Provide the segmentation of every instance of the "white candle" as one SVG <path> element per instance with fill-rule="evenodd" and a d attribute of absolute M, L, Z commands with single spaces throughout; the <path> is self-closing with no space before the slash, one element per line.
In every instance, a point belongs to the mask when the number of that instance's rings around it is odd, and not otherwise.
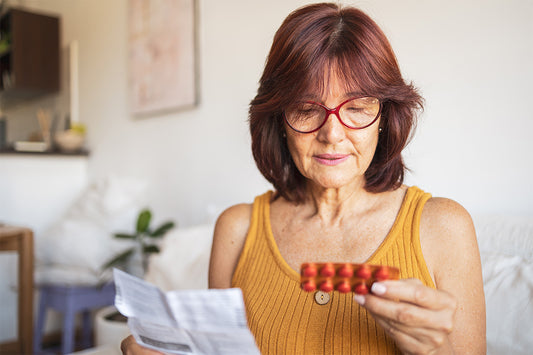
<path fill-rule="evenodd" d="M 71 123 L 79 123 L 79 95 L 78 72 L 78 44 L 77 40 L 73 40 L 70 44 L 70 52 L 69 50 L 70 58 L 70 115 Z"/>

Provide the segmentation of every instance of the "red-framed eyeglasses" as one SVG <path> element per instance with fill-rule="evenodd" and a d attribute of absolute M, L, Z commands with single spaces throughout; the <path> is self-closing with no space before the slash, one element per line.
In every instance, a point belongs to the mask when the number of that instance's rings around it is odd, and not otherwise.
<path fill-rule="evenodd" d="M 381 101 L 374 97 L 355 97 L 346 100 L 334 108 L 329 108 L 322 104 L 312 101 L 299 101 L 289 106 L 284 112 L 284 118 L 287 124 L 294 130 L 301 133 L 311 133 L 320 129 L 325 123 L 330 115 L 334 114 L 345 127 L 352 129 L 363 129 L 372 125 L 378 118 L 381 112 L 382 106 Z"/>

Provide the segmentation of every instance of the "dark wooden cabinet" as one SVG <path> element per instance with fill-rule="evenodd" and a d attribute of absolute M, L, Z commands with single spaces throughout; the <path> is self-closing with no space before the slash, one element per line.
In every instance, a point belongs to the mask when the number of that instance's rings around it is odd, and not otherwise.
<path fill-rule="evenodd" d="M 27 99 L 59 91 L 60 83 L 60 19 L 57 17 L 34 13 L 19 9 L 9 9 L 1 16 L 0 29 L 0 95 L 3 105 L 13 100 Z"/>

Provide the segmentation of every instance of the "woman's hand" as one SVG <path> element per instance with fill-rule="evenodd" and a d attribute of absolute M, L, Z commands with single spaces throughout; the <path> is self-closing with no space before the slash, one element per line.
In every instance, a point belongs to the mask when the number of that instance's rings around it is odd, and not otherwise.
<path fill-rule="evenodd" d="M 133 335 L 130 335 L 121 341 L 121 350 L 124 355 L 162 355 L 163 353 L 150 349 L 143 347 L 137 343 Z"/>
<path fill-rule="evenodd" d="M 409 354 L 449 354 L 453 352 L 448 336 L 453 331 L 454 325 L 454 318 L 457 307 L 457 302 L 454 297 L 445 291 L 433 289 L 425 286 L 418 279 L 407 279 L 405 280 L 377 282 L 372 287 L 372 293 L 364 296 L 357 295 L 353 298 L 372 315 L 376 321 L 395 342 L 402 352 Z"/>

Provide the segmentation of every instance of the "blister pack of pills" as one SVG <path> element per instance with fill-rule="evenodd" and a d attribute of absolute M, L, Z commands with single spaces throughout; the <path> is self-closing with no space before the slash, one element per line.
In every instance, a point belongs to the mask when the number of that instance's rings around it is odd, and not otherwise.
<path fill-rule="evenodd" d="M 305 263 L 301 265 L 301 271 L 300 275 L 301 287 L 304 291 L 311 292 L 318 290 L 325 292 L 329 292 L 336 290 L 342 293 L 354 292 L 358 294 L 365 294 L 369 293 L 372 285 L 375 281 L 396 280 L 399 278 L 399 269 L 395 267 L 367 264 L 339 263 Z"/>

